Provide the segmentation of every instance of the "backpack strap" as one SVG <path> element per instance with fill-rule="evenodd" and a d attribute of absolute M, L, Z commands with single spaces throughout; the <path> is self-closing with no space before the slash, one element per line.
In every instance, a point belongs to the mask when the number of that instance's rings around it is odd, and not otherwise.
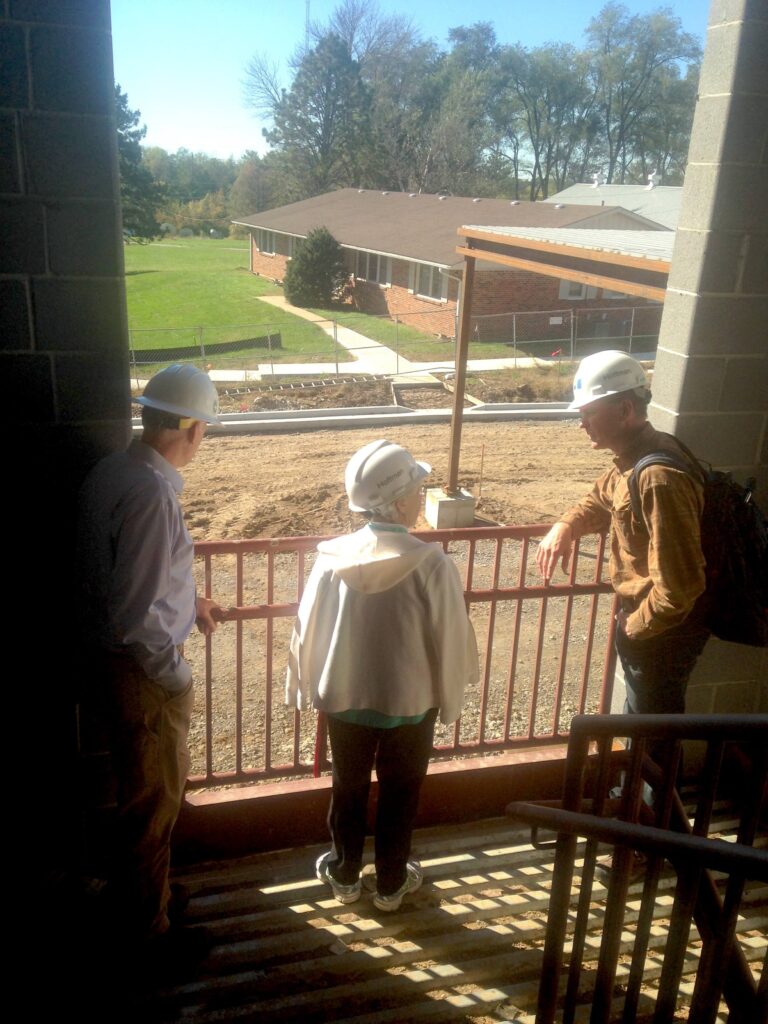
<path fill-rule="evenodd" d="M 687 473 L 690 477 L 695 475 L 695 467 L 700 469 L 698 462 L 689 450 L 683 447 L 683 451 L 694 460 L 693 465 L 680 455 L 668 450 L 661 450 L 649 453 L 641 457 L 635 464 L 628 478 L 628 487 L 633 517 L 648 531 L 643 517 L 639 489 L 638 476 L 647 466 L 654 465 L 666 466 Z M 698 479 L 703 478 L 703 469 Z"/>

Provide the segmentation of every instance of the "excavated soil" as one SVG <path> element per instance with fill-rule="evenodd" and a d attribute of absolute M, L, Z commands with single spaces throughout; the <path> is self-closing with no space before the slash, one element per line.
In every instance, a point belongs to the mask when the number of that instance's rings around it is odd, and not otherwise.
<path fill-rule="evenodd" d="M 355 449 L 383 435 L 382 428 L 290 434 L 223 437 L 208 434 L 194 461 L 183 471 L 186 483 L 183 499 L 191 534 L 195 540 L 327 534 L 358 528 L 359 518 L 348 511 L 343 490 L 344 466 Z M 477 511 L 483 517 L 500 524 L 527 524 L 551 521 L 584 493 L 609 462 L 605 453 L 593 452 L 576 422 L 509 422 L 464 425 L 459 482 L 478 498 Z M 426 425 L 389 426 L 384 435 L 433 465 L 433 478 L 439 485 L 447 476 L 450 435 L 449 423 Z"/>

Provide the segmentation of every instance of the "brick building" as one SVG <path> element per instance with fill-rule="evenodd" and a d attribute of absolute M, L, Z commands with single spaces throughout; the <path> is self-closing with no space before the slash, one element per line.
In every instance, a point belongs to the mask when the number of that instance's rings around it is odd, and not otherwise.
<path fill-rule="evenodd" d="M 663 225 L 620 207 L 554 204 L 353 189 L 342 189 L 235 221 L 250 232 L 250 271 L 280 283 L 297 245 L 313 228 L 326 227 L 344 249 L 350 274 L 349 301 L 364 313 L 389 316 L 429 333 L 450 337 L 455 335 L 461 265 L 456 256 L 457 231 L 462 225 L 479 223 L 528 228 L 578 228 L 649 231 L 665 230 Z M 518 270 L 502 272 L 487 263 L 478 268 L 473 314 L 477 318 L 516 311 L 565 310 L 581 305 L 614 306 L 628 304 L 626 296 Z"/>

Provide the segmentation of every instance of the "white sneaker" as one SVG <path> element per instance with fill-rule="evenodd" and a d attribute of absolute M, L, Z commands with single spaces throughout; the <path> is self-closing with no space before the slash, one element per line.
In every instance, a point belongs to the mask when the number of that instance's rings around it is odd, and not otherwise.
<path fill-rule="evenodd" d="M 328 862 L 332 856 L 330 851 L 319 857 L 316 863 L 316 875 L 319 880 L 329 885 L 336 900 L 343 904 L 351 904 L 360 898 L 362 889 L 360 877 L 351 885 L 344 885 L 335 880 L 329 871 Z"/>
<path fill-rule="evenodd" d="M 423 873 L 420 863 L 416 860 L 409 860 L 406 866 L 406 879 L 402 886 L 395 892 L 389 895 L 382 895 L 377 891 L 373 899 L 374 905 L 380 910 L 388 912 L 397 910 L 400 906 L 404 896 L 415 891 L 421 886 L 423 879 Z"/>

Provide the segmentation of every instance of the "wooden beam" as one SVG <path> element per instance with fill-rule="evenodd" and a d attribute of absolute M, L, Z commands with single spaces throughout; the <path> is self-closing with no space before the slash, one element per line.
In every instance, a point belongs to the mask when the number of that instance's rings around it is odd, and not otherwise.
<path fill-rule="evenodd" d="M 448 479 L 446 487 L 446 494 L 453 495 L 458 494 L 458 478 L 467 362 L 471 320 L 471 306 L 475 267 L 474 250 L 465 250 L 465 265 L 461 283 L 459 327 L 456 343 L 455 360 L 455 387 L 451 426 L 451 436 L 449 458 Z"/>
<path fill-rule="evenodd" d="M 477 248 L 468 249 L 460 245 L 455 252 L 466 257 L 470 253 L 474 260 L 478 259 L 542 275 L 620 291 L 661 302 L 665 299 L 666 287 L 655 286 L 630 280 L 625 277 L 611 277 L 595 273 L 510 256 L 506 254 L 489 252 Z"/>
<path fill-rule="evenodd" d="M 646 257 L 630 254 L 590 248 L 569 243 L 563 243 L 512 236 L 506 236 L 470 229 L 459 229 L 459 236 L 483 241 L 511 248 L 521 248 L 597 262 L 604 262 L 617 266 L 626 266 L 665 274 L 669 272 L 670 261 L 660 257 Z M 473 251 L 478 258 L 485 258 L 485 250 L 481 247 L 474 247 Z"/>

